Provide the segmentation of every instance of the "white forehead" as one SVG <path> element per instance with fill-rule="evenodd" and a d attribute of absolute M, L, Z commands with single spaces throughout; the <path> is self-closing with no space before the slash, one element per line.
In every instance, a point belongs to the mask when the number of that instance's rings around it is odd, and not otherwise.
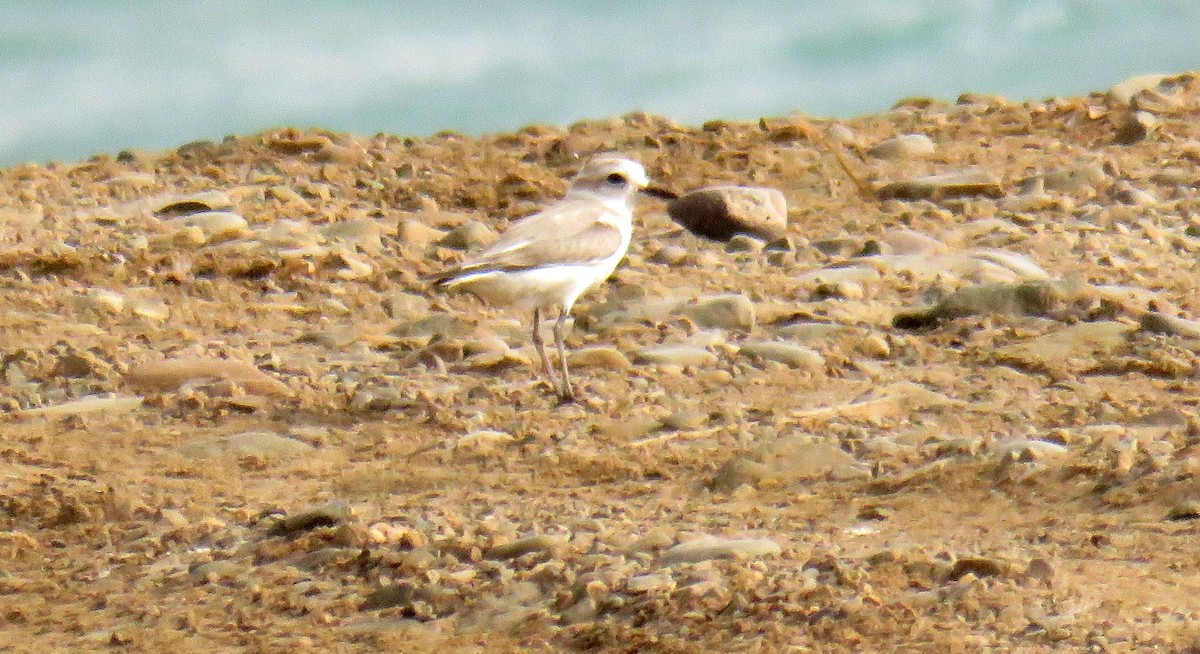
<path fill-rule="evenodd" d="M 600 155 L 593 158 L 586 163 L 576 176 L 580 178 L 603 178 L 613 173 L 620 173 L 636 185 L 645 187 L 649 182 L 644 167 L 637 161 L 613 155 Z"/>

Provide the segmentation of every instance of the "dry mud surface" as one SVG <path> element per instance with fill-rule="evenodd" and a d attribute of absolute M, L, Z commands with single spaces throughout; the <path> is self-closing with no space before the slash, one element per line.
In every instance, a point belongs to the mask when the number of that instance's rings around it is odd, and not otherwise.
<path fill-rule="evenodd" d="M 0 171 L 0 646 L 12 651 L 445 651 L 709 652 L 713 651 L 1126 652 L 1194 650 L 1200 640 L 1200 580 L 1195 533 L 1200 510 L 1200 322 L 1196 259 L 1200 251 L 1200 79 L 1188 75 L 1140 81 L 1083 98 L 1016 103 L 993 97 L 903 102 L 892 111 L 837 123 L 788 117 L 687 127 L 645 114 L 487 137 L 365 138 L 288 129 L 175 149 Z M 568 342 L 581 401 L 560 406 L 536 376 L 526 317 L 430 290 L 422 278 L 455 263 L 509 222 L 558 197 L 583 156 L 608 149 L 639 157 L 655 180 L 682 191 L 722 182 L 779 188 L 789 201 L 787 238 L 706 242 L 678 228 L 655 200 L 640 205 L 633 248 L 612 279 L 579 302 Z"/>

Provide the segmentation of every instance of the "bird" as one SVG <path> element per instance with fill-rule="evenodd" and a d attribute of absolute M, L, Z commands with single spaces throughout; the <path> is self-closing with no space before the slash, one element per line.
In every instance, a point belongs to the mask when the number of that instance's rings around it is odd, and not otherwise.
<path fill-rule="evenodd" d="M 618 155 L 606 153 L 593 156 L 572 176 L 565 196 L 538 212 L 513 222 L 494 243 L 457 265 L 434 276 L 433 286 L 444 289 L 461 289 L 472 293 L 490 305 L 532 310 L 532 342 L 537 351 L 542 369 L 561 402 L 575 400 L 563 338 L 565 324 L 574 304 L 583 293 L 607 279 L 624 257 L 631 243 L 634 199 L 640 193 L 670 201 L 678 196 L 666 188 L 652 185 L 641 162 Z M 540 328 L 543 313 L 557 309 L 558 313 L 552 329 L 560 364 L 558 381 L 548 357 Z"/>

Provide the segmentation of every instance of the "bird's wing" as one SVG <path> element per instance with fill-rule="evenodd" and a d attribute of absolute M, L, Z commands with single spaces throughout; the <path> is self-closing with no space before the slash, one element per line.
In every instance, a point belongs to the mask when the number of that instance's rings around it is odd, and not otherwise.
<path fill-rule="evenodd" d="M 554 204 L 546 210 L 515 223 L 492 245 L 462 265 L 440 275 L 439 280 L 446 281 L 469 273 L 526 270 L 555 264 L 568 265 L 581 265 L 595 262 L 613 255 L 622 245 L 622 233 L 613 222 L 611 211 L 598 211 L 595 203 L 568 201 Z"/>
<path fill-rule="evenodd" d="M 437 281 L 446 282 L 475 272 L 528 270 L 548 265 L 580 265 L 598 262 L 612 256 L 622 244 L 622 233 L 612 221 L 612 211 L 596 211 L 596 204 L 588 202 L 561 202 L 513 224 L 494 244 L 455 268 L 438 275 Z"/>

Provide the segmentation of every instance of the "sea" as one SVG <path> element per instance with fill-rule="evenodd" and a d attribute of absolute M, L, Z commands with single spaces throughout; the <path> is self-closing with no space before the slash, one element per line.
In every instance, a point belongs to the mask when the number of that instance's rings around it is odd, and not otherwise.
<path fill-rule="evenodd" d="M 1200 0 L 1182 0 L 660 0 L 546 0 L 457 2 L 452 0 L 0 0 L 0 167 L 26 162 L 75 161 L 124 149 L 157 149 L 281 126 L 315 127 L 370 136 L 378 132 L 422 136 L 446 130 L 472 135 L 509 131 L 531 123 L 562 124 L 642 110 L 692 125 L 714 118 L 747 119 L 796 113 L 843 118 L 886 109 L 899 99 L 914 96 L 954 99 L 963 92 L 998 94 L 1017 100 L 1085 94 L 1139 74 L 1200 70 Z"/>

